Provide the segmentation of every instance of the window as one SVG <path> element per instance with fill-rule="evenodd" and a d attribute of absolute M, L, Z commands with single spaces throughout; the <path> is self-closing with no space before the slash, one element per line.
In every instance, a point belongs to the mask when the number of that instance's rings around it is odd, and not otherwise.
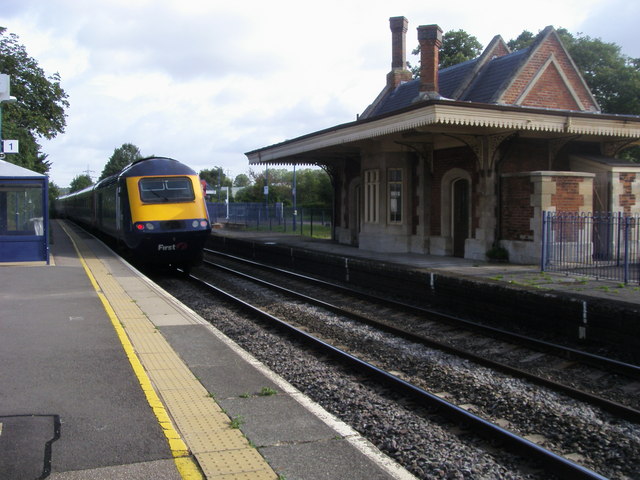
<path fill-rule="evenodd" d="M 364 220 L 368 223 L 378 223 L 379 219 L 379 170 L 367 170 L 365 173 L 365 188 L 364 211 Z"/>
<path fill-rule="evenodd" d="M 395 224 L 402 223 L 402 169 L 388 169 L 388 187 L 389 223 L 393 223 Z"/>
<path fill-rule="evenodd" d="M 164 178 L 148 177 L 140 179 L 139 184 L 140 195 L 142 202 L 149 203 L 156 203 L 179 202 L 193 201 L 195 197 L 191 181 L 188 177 L 174 177 Z"/>
<path fill-rule="evenodd" d="M 40 236 L 44 235 L 43 224 L 43 189 L 41 184 L 33 184 L 11 183 L 7 182 L 0 185 L 0 235 L 36 235 Z"/>

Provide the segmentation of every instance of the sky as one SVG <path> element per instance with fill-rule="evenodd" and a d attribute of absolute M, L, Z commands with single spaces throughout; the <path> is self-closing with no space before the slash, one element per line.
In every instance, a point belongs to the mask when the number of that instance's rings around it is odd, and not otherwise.
<path fill-rule="evenodd" d="M 390 17 L 404 16 L 410 21 L 407 36 L 407 59 L 414 65 L 419 60 L 410 53 L 418 44 L 416 27 L 436 23 L 445 31 L 462 29 L 486 45 L 499 33 L 507 42 L 526 30 L 536 34 L 548 25 L 618 44 L 625 56 L 640 58 L 640 38 L 637 33 L 640 2 L 625 0 L 540 0 L 533 2 L 503 0 L 432 2 L 424 0 L 324 0 L 318 3 L 301 0 L 93 0 L 0 0 L 0 25 L 15 35 L 48 76 L 58 72 L 69 102 L 66 131 L 51 140 L 39 141 L 51 164 L 50 179 L 60 187 L 68 186 L 74 177 L 87 173 L 96 180 L 115 149 L 128 142 L 136 145 L 144 156 L 155 155 L 173 157 L 199 171 L 220 166 L 229 177 L 263 168 L 249 165 L 244 153 L 356 119 L 383 89 L 391 64 Z"/>

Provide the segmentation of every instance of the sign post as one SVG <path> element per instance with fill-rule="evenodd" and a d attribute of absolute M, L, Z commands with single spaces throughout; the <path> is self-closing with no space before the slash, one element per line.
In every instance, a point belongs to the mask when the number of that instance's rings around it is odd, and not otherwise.
<path fill-rule="evenodd" d="M 0 140 L 2 140 L 2 107 L 4 103 L 12 103 L 18 100 L 10 95 L 10 76 L 7 74 L 0 74 Z M 8 140 L 2 142 L 2 159 L 5 153 L 18 153 L 18 140 Z"/>

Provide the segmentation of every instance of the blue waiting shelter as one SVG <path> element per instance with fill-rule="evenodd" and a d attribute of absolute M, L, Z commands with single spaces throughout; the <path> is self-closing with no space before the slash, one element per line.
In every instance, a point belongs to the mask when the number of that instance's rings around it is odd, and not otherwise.
<path fill-rule="evenodd" d="M 48 177 L 5 161 L 0 159 L 0 263 L 12 262 L 45 262 L 49 265 L 49 250 L 48 187 Z"/>

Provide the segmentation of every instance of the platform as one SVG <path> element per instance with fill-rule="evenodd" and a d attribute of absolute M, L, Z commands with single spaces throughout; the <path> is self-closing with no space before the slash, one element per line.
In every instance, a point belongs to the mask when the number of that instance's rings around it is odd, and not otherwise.
<path fill-rule="evenodd" d="M 351 285 L 366 290 L 383 291 L 388 294 L 419 301 L 432 308 L 508 330 L 516 330 L 549 341 L 600 352 L 608 350 L 617 352 L 622 360 L 631 363 L 640 362 L 640 286 L 595 278 L 540 271 L 540 266 L 489 262 L 460 258 L 411 253 L 375 252 L 330 241 L 283 233 L 217 229 L 213 231 L 208 243 L 209 247 L 292 270 Z"/>
<path fill-rule="evenodd" d="M 0 408 L 0 478 L 27 479 L 42 477 L 55 480 L 126 479 L 305 479 L 409 479 L 413 477 L 340 422 L 267 369 L 197 315 L 136 271 L 96 240 L 67 223 L 54 221 L 52 225 L 51 265 L 13 265 L 0 267 Z M 266 386 L 277 391 L 276 396 L 246 396 L 246 392 L 258 392 Z M 242 417 L 240 429 L 232 420 Z"/>
<path fill-rule="evenodd" d="M 356 258 L 388 265 L 397 265 L 420 271 L 434 272 L 444 275 L 472 278 L 482 282 L 499 283 L 527 288 L 540 292 L 559 292 L 579 295 L 596 299 L 607 299 L 613 301 L 626 302 L 640 306 L 640 285 L 636 284 L 622 285 L 620 281 L 583 276 L 573 276 L 558 272 L 541 272 L 540 265 L 527 265 L 482 261 L 457 257 L 412 253 L 377 252 L 339 243 L 329 240 L 311 238 L 307 236 L 260 231 L 219 229 L 213 231 L 213 237 L 219 237 L 259 243 L 266 246 L 286 246 L 294 249 L 321 252 L 341 258 Z"/>

